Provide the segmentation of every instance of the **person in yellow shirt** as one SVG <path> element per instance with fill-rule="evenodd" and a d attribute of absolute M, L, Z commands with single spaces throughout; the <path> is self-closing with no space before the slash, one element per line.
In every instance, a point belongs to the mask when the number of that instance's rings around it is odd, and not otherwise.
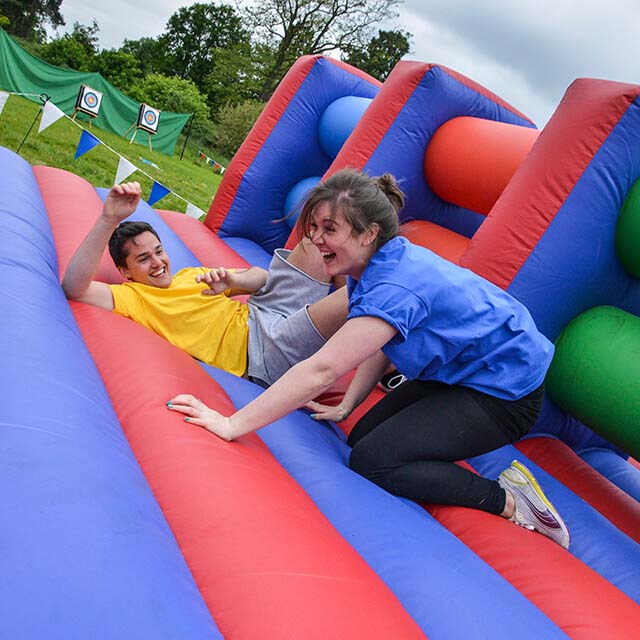
<path fill-rule="evenodd" d="M 107 196 L 100 216 L 73 256 L 63 277 L 62 286 L 67 298 L 86 303 L 123 315 L 145 326 L 199 360 L 265 385 L 271 384 L 292 366 L 317 351 L 346 320 L 347 310 L 346 288 L 341 287 L 330 293 L 332 283 L 324 272 L 323 257 L 315 247 L 304 240 L 291 251 L 280 249 L 275 252 L 269 271 L 256 267 L 240 269 L 189 267 L 172 274 L 169 259 L 155 230 L 148 223 L 126 221 L 136 208 L 140 199 L 140 185 L 132 182 L 114 186 Z M 107 243 L 114 263 L 127 282 L 116 285 L 110 285 L 93 279 Z M 250 294 L 247 304 L 231 298 L 238 294 Z"/>

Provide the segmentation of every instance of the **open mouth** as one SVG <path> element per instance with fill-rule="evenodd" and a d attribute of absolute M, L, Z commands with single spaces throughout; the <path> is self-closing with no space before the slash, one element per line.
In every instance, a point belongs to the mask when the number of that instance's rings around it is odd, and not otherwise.
<path fill-rule="evenodd" d="M 336 256 L 336 254 L 334 253 L 323 253 L 322 256 L 323 261 L 326 263 L 327 263 L 333 260 Z"/>
<path fill-rule="evenodd" d="M 151 278 L 156 278 L 163 277 L 167 272 L 167 271 L 166 267 L 163 267 L 157 271 L 150 273 Z"/>

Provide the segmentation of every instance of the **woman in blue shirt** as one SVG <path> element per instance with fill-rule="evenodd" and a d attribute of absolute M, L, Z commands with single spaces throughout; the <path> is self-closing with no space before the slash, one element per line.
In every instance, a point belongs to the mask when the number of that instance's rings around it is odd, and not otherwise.
<path fill-rule="evenodd" d="M 170 408 L 186 414 L 187 420 L 229 440 L 254 430 L 302 406 L 309 406 L 317 419 L 344 420 L 365 398 L 391 364 L 410 380 L 388 394 L 358 422 L 349 436 L 351 468 L 393 493 L 422 502 L 467 506 L 490 512 L 539 531 L 567 548 L 570 539 L 565 525 L 527 468 L 516 461 L 495 480 L 479 476 L 454 463 L 512 443 L 527 433 L 537 418 L 543 398 L 543 381 L 553 355 L 553 346 L 537 329 L 527 309 L 507 293 L 477 275 L 397 236 L 399 211 L 405 199 L 390 174 L 373 179 L 355 170 L 342 170 L 317 186 L 310 194 L 300 216 L 299 227 L 321 251 L 327 276 L 348 275 L 349 313 L 347 322 L 316 354 L 291 369 L 258 398 L 228 418 L 219 414 L 191 396 L 179 395 L 168 403 Z M 310 402 L 355 366 L 358 370 L 340 405 L 332 407 Z"/>

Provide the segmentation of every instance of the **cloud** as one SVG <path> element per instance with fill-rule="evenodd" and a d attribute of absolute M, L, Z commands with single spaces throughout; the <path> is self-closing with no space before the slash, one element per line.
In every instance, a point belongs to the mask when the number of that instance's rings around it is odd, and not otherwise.
<path fill-rule="evenodd" d="M 605 7 L 599 0 L 482 0 L 406 0 L 398 6 L 399 18 L 381 28 L 403 29 L 413 34 L 413 52 L 409 59 L 439 63 L 452 68 L 485 86 L 542 125 L 548 120 L 569 84 L 577 77 L 592 77 L 630 82 L 638 79 L 637 62 L 640 58 L 640 41 L 637 37 L 637 26 L 640 22 L 640 4 L 630 0 L 608 0 Z M 89 25 L 94 18 L 100 27 L 100 45 L 104 48 L 119 48 L 125 38 L 154 37 L 162 33 L 170 16 L 182 6 L 190 6 L 194 0 L 112 0 L 108 4 L 100 0 L 64 0 L 60 9 L 68 25 L 58 33 L 71 29 L 74 21 Z"/>
<path fill-rule="evenodd" d="M 58 35 L 71 30 L 75 21 L 85 25 L 90 25 L 95 19 L 100 29 L 98 35 L 101 48 L 119 48 L 125 39 L 135 40 L 144 37 L 154 37 L 160 35 L 164 30 L 169 17 L 182 6 L 188 6 L 194 3 L 189 1 L 161 0 L 137 0 L 133 3 L 129 0 L 111 0 L 107 3 L 99 0 L 63 0 L 61 7 L 61 12 L 66 23 L 65 27 L 58 30 Z"/>
<path fill-rule="evenodd" d="M 517 3 L 498 0 L 485 0 L 481 2 L 452 2 L 448 0 L 406 0 L 401 7 L 401 21 L 411 25 L 414 35 L 414 59 L 427 59 L 452 67 L 486 86 L 544 125 L 569 84 L 577 77 L 594 77 L 632 82 L 636 76 L 636 61 L 640 52 L 635 33 L 640 17 L 640 7 L 623 0 L 610 0 L 604 12 L 601 4 L 590 0 L 579 2 L 568 0 L 521 0 Z"/>
<path fill-rule="evenodd" d="M 472 40 L 463 37 L 453 27 L 443 26 L 420 15 L 406 6 L 402 11 L 402 21 L 411 24 L 414 36 L 412 53 L 404 58 L 413 60 L 441 64 L 462 73 L 495 93 L 540 124 L 544 124 L 553 110 L 554 102 L 540 94 L 521 72 L 508 61 L 481 51 Z"/>

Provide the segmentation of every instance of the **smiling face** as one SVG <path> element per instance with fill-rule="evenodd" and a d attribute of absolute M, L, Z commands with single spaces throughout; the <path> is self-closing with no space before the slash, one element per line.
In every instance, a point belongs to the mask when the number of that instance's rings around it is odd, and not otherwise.
<path fill-rule="evenodd" d="M 172 278 L 169 259 L 157 237 L 149 231 L 145 231 L 126 241 L 122 250 L 127 254 L 125 260 L 126 267 L 118 267 L 120 272 L 127 280 L 161 288 L 169 288 Z"/>
<path fill-rule="evenodd" d="M 378 230 L 375 224 L 362 233 L 354 235 L 353 229 L 339 209 L 333 214 L 327 202 L 320 202 L 315 208 L 311 216 L 309 227 L 309 234 L 312 242 L 319 250 L 322 256 L 327 276 L 348 275 L 355 279 L 359 279 L 374 250 L 375 240 Z"/>

